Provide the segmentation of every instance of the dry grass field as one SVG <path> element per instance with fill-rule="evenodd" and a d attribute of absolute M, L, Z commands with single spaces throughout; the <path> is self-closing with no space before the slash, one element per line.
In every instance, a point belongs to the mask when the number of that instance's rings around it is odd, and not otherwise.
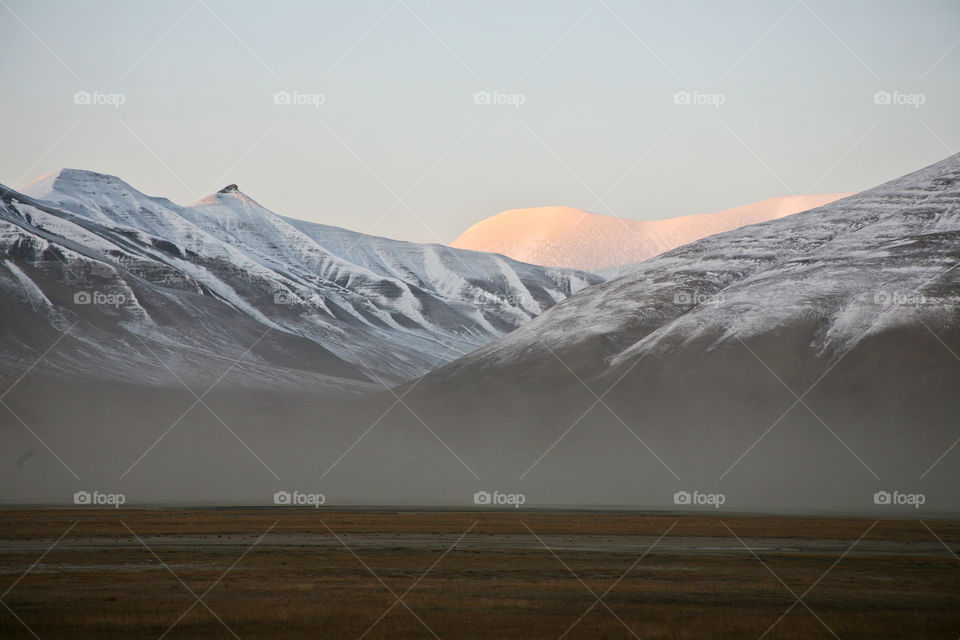
<path fill-rule="evenodd" d="M 521 511 L 405 512 L 286 509 L 147 510 L 63 510 L 4 510 L 0 514 L 0 638 L 293 638 L 642 638 L 646 639 L 959 638 L 960 630 L 960 521 L 880 521 L 849 519 Z"/>

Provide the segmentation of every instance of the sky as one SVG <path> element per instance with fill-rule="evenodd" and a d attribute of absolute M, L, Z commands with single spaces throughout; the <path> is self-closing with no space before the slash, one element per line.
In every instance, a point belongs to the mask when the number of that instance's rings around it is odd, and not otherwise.
<path fill-rule="evenodd" d="M 324 2 L 0 0 L 0 119 L 4 133 L 0 182 L 16 188 L 63 166 L 118 175 L 141 191 L 186 205 L 231 183 L 276 213 L 405 240 L 448 243 L 468 226 L 504 209 L 561 204 L 638 220 L 711 212 L 789 193 L 860 191 L 960 152 L 960 3 L 953 0 L 760 0 L 645 2 L 622 0 L 461 1 L 387 0 Z"/>

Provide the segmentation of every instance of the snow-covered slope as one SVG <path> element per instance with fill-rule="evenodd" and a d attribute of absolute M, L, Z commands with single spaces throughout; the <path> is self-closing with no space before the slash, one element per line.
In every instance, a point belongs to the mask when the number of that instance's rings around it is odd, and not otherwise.
<path fill-rule="evenodd" d="M 635 265 L 625 275 L 577 294 L 512 333 L 420 379 L 406 401 L 427 423 L 444 425 L 452 418 L 447 406 L 471 418 L 459 429 L 440 432 L 453 450 L 477 453 L 466 459 L 481 476 L 565 503 L 628 504 L 672 508 L 675 491 L 724 492 L 730 509 L 874 511 L 874 491 L 924 492 L 932 510 L 960 512 L 960 456 L 957 449 L 960 377 L 960 154 L 931 166 L 862 193 L 802 213 L 705 238 Z"/>
<path fill-rule="evenodd" d="M 604 335 L 611 341 L 598 363 L 616 364 L 660 346 L 709 334 L 724 340 L 761 334 L 802 319 L 815 318 L 822 327 L 812 339 L 817 348 L 847 349 L 870 332 L 901 322 L 915 322 L 917 308 L 934 320 L 937 314 L 955 309 L 960 293 L 954 288 L 924 282 L 958 259 L 957 235 L 960 230 L 960 156 L 954 156 L 935 165 L 854 196 L 788 218 L 752 225 L 699 240 L 636 265 L 621 277 L 598 286 L 541 316 L 537 321 L 472 355 L 470 360 L 480 360 L 492 353 L 507 354 L 514 348 L 526 353 L 534 344 L 549 345 L 553 352 Z M 927 294 L 927 305 L 874 303 L 895 295 Z"/>
<path fill-rule="evenodd" d="M 472 362 L 488 358 L 494 353 L 509 357 L 511 351 L 528 353 L 535 344 L 549 345 L 554 352 L 604 336 L 609 346 L 597 355 L 597 365 L 618 364 L 653 349 L 707 335 L 723 340 L 762 334 L 802 319 L 814 319 L 821 326 L 810 342 L 819 349 L 846 349 L 869 333 L 901 322 L 914 323 L 918 310 L 935 322 L 941 313 L 955 309 L 960 293 L 955 288 L 924 281 L 959 260 L 957 239 L 960 228 L 960 154 L 889 183 L 803 213 L 707 237 L 637 264 L 622 277 L 606 282 L 552 310 L 517 332 L 471 355 Z M 895 304 L 886 306 L 875 301 L 915 294 L 927 295 L 925 305 Z"/>
<path fill-rule="evenodd" d="M 805 211 L 851 195 L 843 193 L 775 197 L 751 204 L 718 212 L 651 221 L 639 221 L 592 213 L 569 207 L 542 207 L 504 211 L 471 226 L 449 246 L 478 251 L 496 252 L 527 263 L 592 270 L 606 270 L 638 262 L 707 236 Z"/>
<path fill-rule="evenodd" d="M 0 214 L 0 293 L 15 305 L 5 305 L 5 326 L 47 325 L 54 333 L 85 319 L 70 331 L 104 362 L 101 373 L 123 369 L 126 375 L 142 378 L 146 369 L 112 347 L 118 341 L 134 351 L 143 351 L 140 338 L 190 353 L 241 353 L 267 331 L 257 349 L 279 351 L 266 358 L 275 365 L 372 381 L 394 382 L 418 376 L 516 328 L 572 293 L 601 280 L 588 273 L 527 265 L 497 255 L 395 241 L 286 218 L 270 212 L 232 185 L 187 208 L 140 192 L 116 177 L 66 168 L 31 185 L 23 194 L 4 188 Z M 30 346 L 28 336 L 4 335 L 7 351 Z M 74 293 L 91 293 L 93 304 L 74 303 Z M 95 294 L 113 295 L 120 304 L 99 304 Z M 80 336 L 99 324 L 102 334 Z"/>

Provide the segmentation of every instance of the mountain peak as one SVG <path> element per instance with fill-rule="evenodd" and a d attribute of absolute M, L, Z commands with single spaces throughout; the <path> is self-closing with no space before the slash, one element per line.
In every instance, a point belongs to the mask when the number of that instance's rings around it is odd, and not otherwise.
<path fill-rule="evenodd" d="M 237 183 L 232 183 L 215 192 L 202 198 L 187 208 L 194 210 L 203 210 L 209 214 L 215 211 L 220 212 L 216 215 L 228 215 L 232 216 L 239 215 L 249 216 L 255 212 L 258 215 L 266 214 L 271 215 L 277 215 L 265 208 L 239 189 Z"/>
<path fill-rule="evenodd" d="M 19 190 L 25 194 L 38 199 L 57 199 L 62 195 L 85 190 L 90 191 L 111 190 L 115 192 L 135 192 L 133 188 L 121 179 L 112 175 L 87 170 L 64 167 L 58 170 L 42 175 Z"/>

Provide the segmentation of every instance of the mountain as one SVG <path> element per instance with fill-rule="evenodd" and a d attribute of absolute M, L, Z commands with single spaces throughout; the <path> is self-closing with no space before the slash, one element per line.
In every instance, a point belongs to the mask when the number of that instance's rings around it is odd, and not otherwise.
<path fill-rule="evenodd" d="M 673 496 L 724 494 L 723 512 L 842 512 L 900 518 L 960 513 L 960 395 L 960 155 L 897 180 L 806 212 L 713 235 L 639 263 L 617 279 L 580 289 L 532 320 L 439 368 L 385 390 L 370 382 L 371 365 L 389 372 L 402 357 L 415 357 L 407 341 L 424 333 L 413 329 L 392 342 L 350 317 L 307 324 L 305 307 L 272 303 L 273 291 L 321 292 L 341 308 L 362 297 L 381 310 L 377 274 L 395 264 L 392 283 L 443 280 L 413 257 L 441 251 L 399 243 L 414 255 L 406 262 L 369 244 L 360 252 L 343 246 L 345 235 L 280 218 L 251 224 L 259 209 L 231 187 L 190 208 L 95 188 L 70 187 L 77 203 L 55 193 L 45 202 L 7 194 L 0 285 L 11 304 L 3 304 L 4 385 L 13 389 L 0 398 L 0 481 L 6 501 L 67 503 L 77 489 L 124 492 L 129 503 L 270 504 L 276 490 L 322 492 L 330 504 L 404 504 L 473 507 L 475 492 L 524 493 L 526 505 L 686 510 Z M 79 285 L 108 293 L 120 274 L 144 312 L 67 303 Z M 125 212 L 142 223 L 183 227 L 168 240 L 111 220 Z M 383 360 L 359 367 L 346 348 L 348 336 Z M 924 494 L 924 507 L 875 504 L 883 495 Z M 441 311 L 457 306 L 426 290 L 431 332 Z M 486 254 L 457 253 L 487 264 L 518 264 Z M 330 327 L 329 335 L 310 339 L 310 327 Z M 254 310 L 279 327 L 267 333 Z M 101 211 L 90 193 L 109 194 Z M 572 284 L 586 275 L 562 271 Z M 55 320 L 69 335 L 48 329 Z M 512 268 L 529 280 L 536 272 Z"/>
<path fill-rule="evenodd" d="M 508 210 L 474 224 L 449 245 L 456 248 L 500 253 L 520 261 L 536 264 L 568 267 L 593 271 L 608 270 L 644 260 L 707 236 L 732 230 L 743 226 L 776 219 L 823 205 L 851 195 L 843 193 L 775 197 L 751 204 L 718 212 L 651 221 L 639 221 L 592 213 L 569 207 L 543 207 Z"/>
<path fill-rule="evenodd" d="M 212 361 L 231 362 L 243 356 L 234 377 L 257 363 L 276 373 L 264 381 L 262 369 L 249 374 L 247 384 L 256 387 L 291 384 L 356 388 L 411 379 L 511 331 L 574 292 L 602 279 L 584 272 L 532 266 L 496 255 L 391 240 L 276 215 L 231 185 L 187 208 L 140 192 L 116 177 L 66 168 L 31 185 L 23 194 L 4 187 L 0 193 L 0 293 L 6 301 L 2 310 L 4 371 L 15 376 L 66 330 L 69 334 L 53 359 L 44 359 L 40 366 L 80 375 L 160 384 L 174 367 L 179 375 L 205 380 Z"/>
<path fill-rule="evenodd" d="M 427 424 L 450 424 L 449 406 L 477 419 L 439 433 L 483 477 L 495 476 L 543 500 L 572 503 L 669 506 L 676 491 L 725 492 L 729 509 L 873 511 L 875 491 L 925 492 L 930 510 L 960 511 L 960 456 L 957 451 L 960 375 L 960 154 L 914 173 L 813 210 L 704 238 L 636 265 L 623 276 L 580 292 L 517 330 L 419 380 L 405 401 Z"/>

